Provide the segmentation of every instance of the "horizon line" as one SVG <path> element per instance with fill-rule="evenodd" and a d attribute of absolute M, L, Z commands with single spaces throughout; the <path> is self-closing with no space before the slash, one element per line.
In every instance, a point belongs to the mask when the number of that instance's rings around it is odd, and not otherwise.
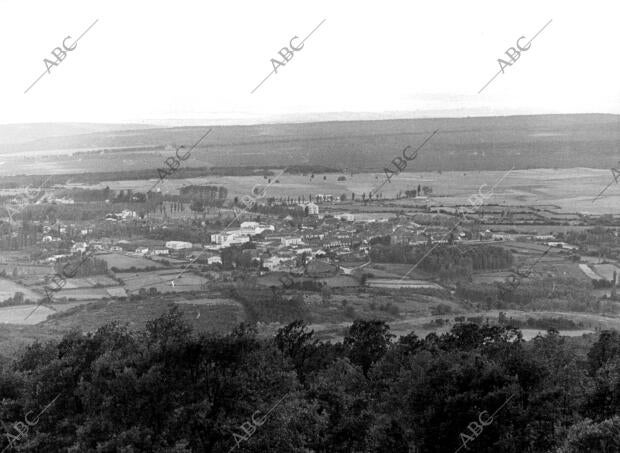
<path fill-rule="evenodd" d="M 154 128 L 167 128 L 213 126 L 218 127 L 253 126 L 281 124 L 303 124 L 337 122 L 359 122 L 382 121 L 415 120 L 460 120 L 486 118 L 531 117 L 554 116 L 620 116 L 620 113 L 600 112 L 537 113 L 485 114 L 476 115 L 452 116 L 441 115 L 437 116 L 409 116 L 406 112 L 402 112 L 403 116 L 398 116 L 401 112 L 384 112 L 387 118 L 327 118 L 323 120 L 314 117 L 320 115 L 380 116 L 382 112 L 314 112 L 312 113 L 298 113 L 284 114 L 291 117 L 300 116 L 306 116 L 306 119 L 285 118 L 280 119 L 276 118 L 269 119 L 265 117 L 257 118 L 250 117 L 226 118 L 222 117 L 214 118 L 171 118 L 132 120 L 68 121 L 39 121 L 4 123 L 0 123 L 0 126 L 51 125 L 99 125 L 138 126 L 146 128 L 150 126 Z M 165 123 L 179 122 L 179 124 L 151 124 L 156 122 Z M 213 124 L 216 122 L 222 122 L 227 124 Z"/>

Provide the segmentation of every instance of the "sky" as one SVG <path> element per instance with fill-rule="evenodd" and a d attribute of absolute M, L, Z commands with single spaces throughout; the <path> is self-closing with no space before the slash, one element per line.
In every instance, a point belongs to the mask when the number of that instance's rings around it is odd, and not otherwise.
<path fill-rule="evenodd" d="M 620 73 L 616 45 L 620 39 L 619 1 L 482 1 L 478 0 L 400 1 L 321 0 L 309 2 L 257 1 L 69 1 L 0 0 L 0 36 L 4 45 L 0 92 L 0 124 L 34 122 L 135 122 L 164 124 L 239 123 L 313 119 L 451 117 L 551 113 L 620 113 Z M 502 71 L 480 94 L 480 90 L 500 69 L 499 59 L 511 61 L 504 53 L 522 37 L 522 46 L 547 23 L 547 27 L 531 42 L 531 47 Z M 296 35 L 295 46 L 319 25 L 303 46 L 252 94 L 252 90 L 273 70 L 271 59 L 283 60 L 278 53 Z M 50 53 L 66 39 L 69 47 L 91 24 L 95 23 L 61 62 Z M 57 63 L 46 72 L 45 58 Z M 24 92 L 41 74 L 45 74 L 28 92 Z"/>

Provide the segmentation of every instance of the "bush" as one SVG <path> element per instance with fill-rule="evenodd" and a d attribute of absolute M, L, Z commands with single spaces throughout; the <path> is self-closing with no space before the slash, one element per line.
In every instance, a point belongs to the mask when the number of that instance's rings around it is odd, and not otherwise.
<path fill-rule="evenodd" d="M 392 315 L 396 316 L 400 313 L 398 307 L 390 302 L 388 302 L 388 303 L 381 306 L 379 310 L 384 311 Z"/>
<path fill-rule="evenodd" d="M 445 315 L 453 313 L 452 312 L 452 307 L 449 305 L 440 303 L 436 306 L 430 308 L 431 314 L 435 316 Z"/>
<path fill-rule="evenodd" d="M 344 309 L 344 314 L 349 318 L 353 319 L 356 317 L 356 313 L 355 310 L 353 306 L 346 306 Z"/>

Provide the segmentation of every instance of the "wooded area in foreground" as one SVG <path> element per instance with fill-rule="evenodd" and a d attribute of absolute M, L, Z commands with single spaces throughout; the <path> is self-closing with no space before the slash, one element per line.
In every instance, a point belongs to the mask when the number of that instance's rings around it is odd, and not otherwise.
<path fill-rule="evenodd" d="M 341 343 L 320 342 L 299 320 L 279 330 L 273 338 L 260 339 L 253 328 L 243 324 L 226 336 L 194 334 L 174 308 L 168 314 L 149 322 L 144 330 L 135 332 L 111 323 L 90 334 L 71 332 L 58 341 L 31 345 L 14 361 L 3 363 L 0 375 L 0 416 L 5 428 L 0 446 L 23 452 L 226 452 L 233 448 L 240 452 L 452 452 L 465 445 L 476 452 L 553 452 L 557 453 L 618 451 L 620 439 L 620 337 L 617 332 L 603 332 L 598 339 L 565 339 L 553 331 L 525 343 L 518 328 L 459 323 L 449 333 L 418 338 L 413 333 L 395 340 L 385 322 L 356 320 Z M 17 437 L 16 427 L 28 432 Z"/>

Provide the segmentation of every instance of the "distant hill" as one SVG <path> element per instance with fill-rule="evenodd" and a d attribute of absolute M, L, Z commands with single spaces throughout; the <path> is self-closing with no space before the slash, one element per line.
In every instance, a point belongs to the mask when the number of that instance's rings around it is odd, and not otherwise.
<path fill-rule="evenodd" d="M 199 147 L 213 166 L 281 166 L 295 164 L 322 165 L 335 168 L 348 168 L 354 171 L 380 171 L 408 145 L 415 148 L 436 128 L 440 131 L 423 149 L 416 160 L 409 163 L 407 171 L 424 170 L 498 170 L 512 168 L 562 168 L 577 167 L 610 168 L 620 159 L 620 116 L 608 114 L 572 114 L 490 117 L 348 121 L 238 126 L 213 126 L 213 131 Z M 160 149 L 167 144 L 191 146 L 209 127 L 176 127 L 168 128 L 137 125 L 99 125 L 61 124 L 57 125 L 22 125 L 0 126 L 0 153 L 19 153 L 27 156 L 29 152 L 46 150 L 109 149 L 127 148 Z"/>
<path fill-rule="evenodd" d="M 0 144 L 13 144 L 30 142 L 34 140 L 63 136 L 68 136 L 80 134 L 86 134 L 98 132 L 128 129 L 144 129 L 152 126 L 136 124 L 113 124 L 91 123 L 24 123 L 20 124 L 4 124 L 0 125 Z"/>

